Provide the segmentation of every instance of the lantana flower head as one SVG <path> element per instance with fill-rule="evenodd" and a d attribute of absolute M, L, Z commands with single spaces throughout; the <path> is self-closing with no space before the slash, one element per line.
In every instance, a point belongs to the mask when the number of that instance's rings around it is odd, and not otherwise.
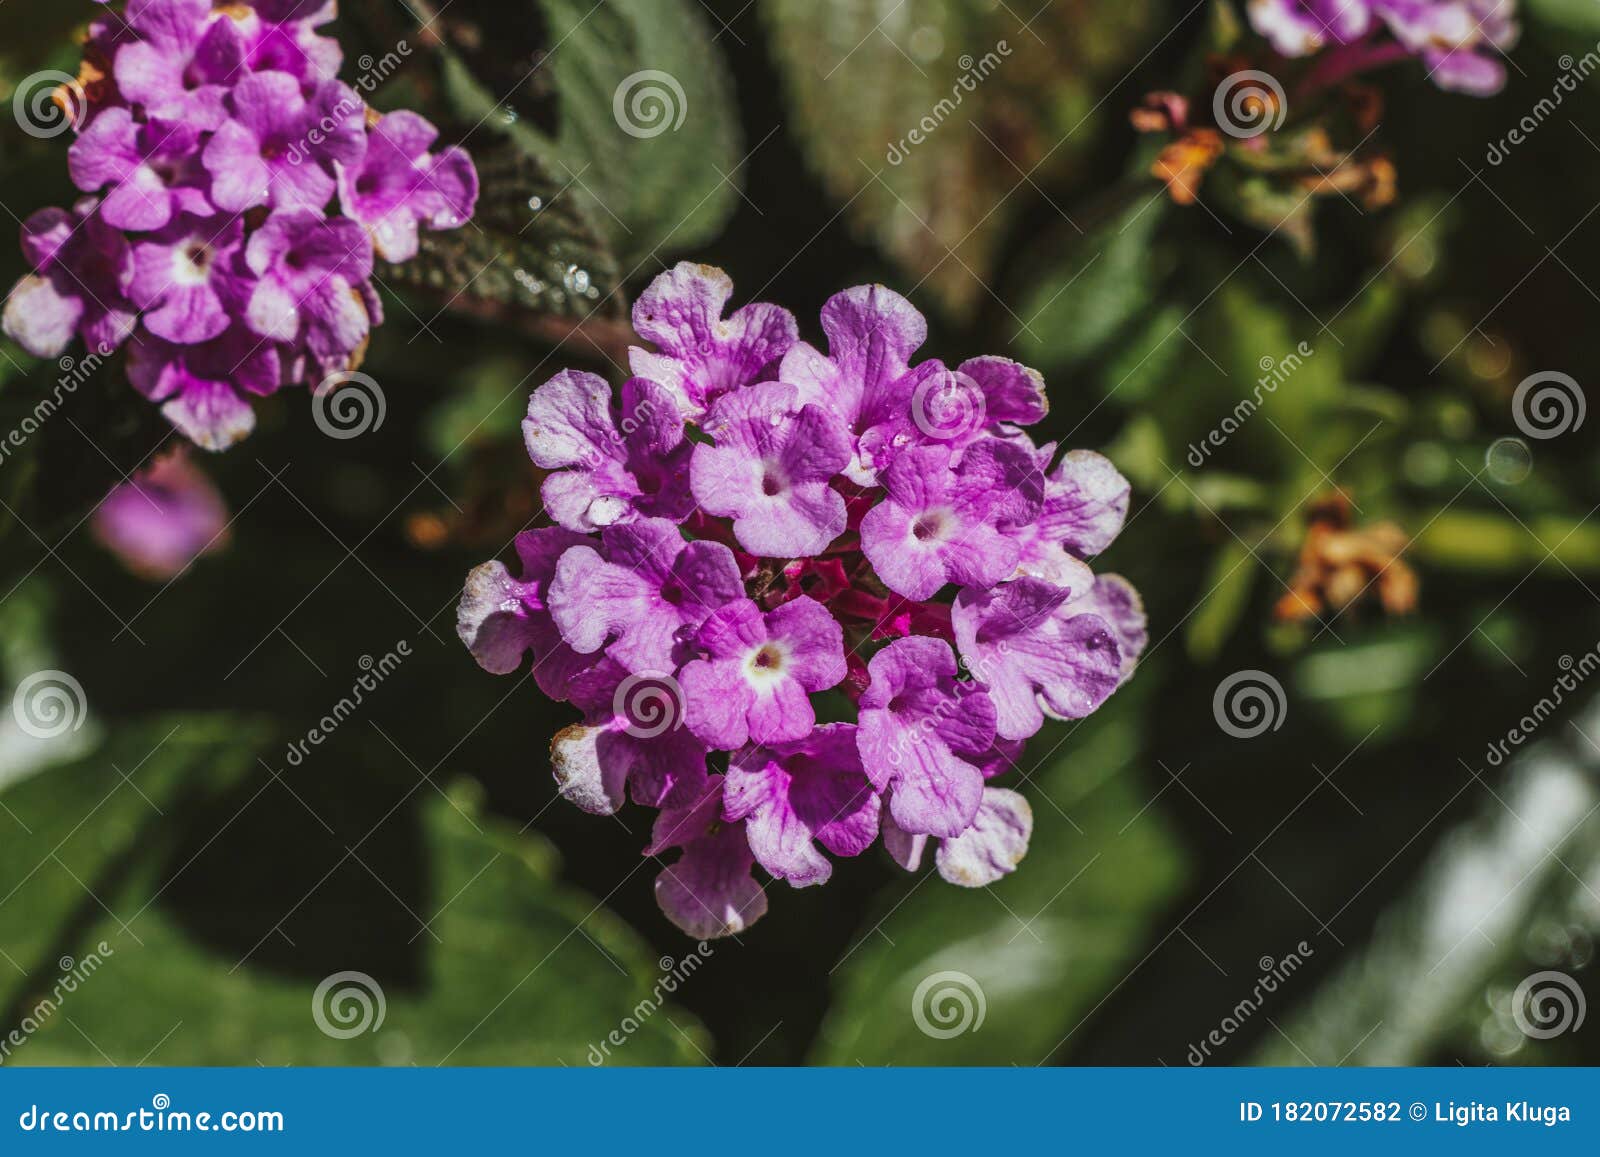
<path fill-rule="evenodd" d="M 76 337 L 102 356 L 128 344 L 127 377 L 193 443 L 218 451 L 250 432 L 255 422 L 249 398 L 355 368 L 382 313 L 372 282 L 375 257 L 398 262 L 417 256 L 419 228 L 451 229 L 471 218 L 479 186 L 471 160 L 459 147 L 435 150 L 437 130 L 413 112 L 378 114 L 336 76 L 342 56 L 337 42 L 316 31 L 336 14 L 332 0 L 261 0 L 216 6 L 209 0 L 129 0 L 123 12 L 107 6 L 89 28 L 82 80 L 57 92 L 58 105 L 70 114 L 76 138 L 67 151 L 68 174 L 84 196 L 70 210 L 41 209 L 22 225 L 22 248 L 32 270 L 8 294 L 0 321 L 4 333 L 37 357 L 57 357 Z"/>
<path fill-rule="evenodd" d="M 492 560 L 470 574 L 458 613 L 458 634 L 487 671 L 510 674 L 530 655 L 536 684 L 583 716 L 553 739 L 550 762 L 560 794 L 590 813 L 611 814 L 628 802 L 660 810 L 645 855 L 666 858 L 655 887 L 664 914 L 692 937 L 737 934 L 766 912 L 769 901 L 757 871 L 798 888 L 828 881 L 836 858 L 858 856 L 879 842 L 905 868 L 915 870 L 931 837 L 938 873 L 959 886 L 986 886 L 1016 868 L 1026 852 L 1033 820 L 1024 795 L 991 782 L 1011 772 L 1046 719 L 1087 716 L 1129 677 L 1146 642 L 1145 616 L 1132 586 L 1089 565 L 1115 538 L 1127 515 L 1130 486 L 1100 454 L 1035 445 L 1025 429 L 1046 414 L 1044 383 L 1037 373 L 1001 357 L 917 361 L 928 324 L 908 300 L 882 286 L 855 286 L 834 296 L 821 311 L 827 352 L 800 341 L 794 318 L 775 304 L 748 304 L 729 312 L 733 284 L 721 270 L 684 263 L 659 276 L 635 305 L 635 328 L 656 347 L 633 349 L 620 393 L 595 374 L 564 370 L 532 392 L 523 431 L 553 524 L 517 536 L 518 571 Z"/>

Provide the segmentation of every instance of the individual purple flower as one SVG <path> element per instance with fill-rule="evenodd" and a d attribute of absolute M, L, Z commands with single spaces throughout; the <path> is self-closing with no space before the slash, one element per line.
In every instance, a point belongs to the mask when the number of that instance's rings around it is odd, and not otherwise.
<path fill-rule="evenodd" d="M 967 589 L 958 594 L 952 612 L 952 624 L 963 663 L 987 687 L 996 709 L 996 732 L 1005 739 L 1024 739 L 1039 731 L 1046 712 L 1057 718 L 1081 718 L 1094 711 L 1121 682 L 1122 660 L 1112 627 L 1098 616 L 1075 610 L 1068 591 L 1037 579 L 1022 578 L 987 591 Z"/>
<path fill-rule="evenodd" d="M 220 451 L 249 434 L 255 426 L 254 412 L 243 394 L 267 395 L 282 385 L 279 354 L 272 344 L 236 325 L 210 341 L 181 346 L 141 334 L 130 347 L 126 370 L 131 385 L 150 400 L 162 403 L 162 414 L 194 443 L 207 450 Z"/>
<path fill-rule="evenodd" d="M 754 861 L 743 823 L 723 820 L 723 776 L 711 776 L 697 799 L 683 806 L 664 808 L 657 817 L 645 855 L 658 856 L 674 847 L 683 848 L 682 856 L 658 875 L 655 885 L 657 901 L 664 914 L 689 936 L 704 939 L 739 933 L 767 913 L 766 893 L 751 874 Z"/>
<path fill-rule="evenodd" d="M 1015 572 L 1020 553 L 1019 544 L 999 527 L 1021 524 L 1036 516 L 1043 500 L 1044 478 L 1034 457 L 1015 443 L 989 437 L 965 450 L 955 465 L 951 448 L 938 443 L 907 448 L 895 458 L 882 478 L 887 497 L 867 513 L 861 524 L 861 546 L 877 574 L 890 589 L 912 600 L 929 600 L 947 583 L 986 588 Z"/>
<path fill-rule="evenodd" d="M 336 192 L 334 165 L 357 166 L 366 150 L 365 106 L 354 91 L 334 80 L 319 85 L 310 99 L 303 95 L 299 80 L 287 73 L 267 71 L 242 77 L 229 97 L 230 114 L 206 144 L 201 158 L 212 179 L 211 198 L 220 209 L 234 213 L 265 204 L 279 210 L 301 209 L 321 212 Z"/>
<path fill-rule="evenodd" d="M 892 791 L 888 809 L 896 824 L 906 832 L 954 838 L 972 824 L 982 797 L 984 774 L 975 761 L 986 754 L 996 739 L 996 708 L 981 685 L 956 681 L 957 661 L 947 642 L 925 636 L 916 636 L 892 642 L 868 662 L 870 681 L 859 702 L 858 746 L 867 776 L 879 791 Z"/>
<path fill-rule="evenodd" d="M 220 549 L 227 541 L 228 508 L 213 483 L 180 450 L 158 458 L 147 468 L 112 490 L 95 511 L 90 524 L 95 537 L 136 575 L 156 581 L 171 580 L 181 574 L 200 556 Z"/>
<path fill-rule="evenodd" d="M 1274 49 L 1285 56 L 1296 57 L 1312 54 L 1328 44 L 1352 44 L 1365 36 L 1373 22 L 1369 0 L 1248 0 L 1248 15 L 1254 29 L 1271 43 Z"/>
<path fill-rule="evenodd" d="M 514 541 L 520 573 L 515 575 L 499 560 L 484 563 L 469 574 L 458 609 L 457 633 L 482 668 L 498 675 L 516 671 L 526 655 L 532 653 L 532 674 L 541 691 L 553 698 L 565 698 L 571 678 L 579 670 L 592 664 L 592 659 L 578 654 L 565 643 L 548 610 L 548 592 L 559 560 L 566 551 L 588 540 L 557 526 L 521 532 Z"/>
<path fill-rule="evenodd" d="M 1130 484 L 1102 454 L 1079 450 L 1066 453 L 1054 471 L 1045 477 L 1043 505 L 1037 518 L 1009 528 L 1006 533 L 1020 544 L 1018 567 L 1021 572 L 1082 593 L 1093 579 L 1084 562 L 1107 548 L 1120 531 L 1126 519 L 1131 493 Z"/>
<path fill-rule="evenodd" d="M 206 177 L 194 160 L 201 130 L 191 124 L 153 119 L 137 122 L 128 108 L 114 107 L 99 111 L 68 150 L 68 169 L 75 186 L 88 194 L 105 190 L 99 211 L 107 223 L 120 229 L 140 231 L 162 228 L 180 211 L 204 216 L 214 211 L 201 185 Z"/>
<path fill-rule="evenodd" d="M 254 6 L 256 19 L 247 38 L 247 63 L 251 72 L 278 71 L 294 76 L 308 92 L 319 83 L 336 77 L 343 58 L 339 42 L 333 38 L 317 34 L 313 29 L 333 18 L 334 3 L 298 4 L 268 3 L 257 0 Z"/>
<path fill-rule="evenodd" d="M 830 861 L 817 849 L 818 844 L 839 856 L 856 856 L 871 846 L 878 834 L 881 802 L 862 770 L 853 724 L 823 724 L 797 743 L 746 747 L 732 755 L 724 786 L 724 814 L 730 820 L 745 820 L 747 840 L 756 859 L 766 871 L 799 887 L 826 882 L 833 870 Z"/>
<path fill-rule="evenodd" d="M 723 315 L 732 293 L 732 281 L 720 268 L 682 262 L 656 277 L 633 306 L 634 330 L 657 347 L 655 353 L 635 347 L 629 350 L 632 373 L 661 383 L 677 400 L 686 416 L 698 416 L 713 400 L 737 388 L 765 380 L 767 370 L 776 364 L 796 341 L 798 328 L 789 311 L 763 302 L 744 306 L 724 320 Z"/>
<path fill-rule="evenodd" d="M 578 653 L 591 654 L 603 649 L 629 672 L 670 672 L 678 667 L 685 637 L 727 602 L 744 597 L 743 583 L 731 549 L 712 541 L 686 542 L 677 526 L 666 519 L 644 519 L 607 528 L 602 535 L 604 555 L 586 543 L 573 546 L 562 555 L 549 590 L 549 607 L 563 637 Z"/>
<path fill-rule="evenodd" d="M 88 197 L 79 201 L 71 213 L 54 207 L 33 213 L 21 227 L 23 253 L 34 272 L 21 279 L 7 297 L 0 323 L 4 333 L 35 357 L 55 357 L 63 352 L 76 334 L 80 334 L 93 351 L 104 354 L 121 345 L 134 330 L 137 310 L 125 299 L 122 288 L 129 273 L 131 259 L 124 235 L 107 225 L 98 212 L 98 201 Z"/>
<path fill-rule="evenodd" d="M 366 233 L 356 222 L 340 218 L 327 219 L 306 210 L 278 211 L 253 233 L 246 246 L 246 263 L 258 280 L 246 308 L 245 321 L 257 335 L 284 343 L 303 343 L 324 373 L 345 368 L 353 353 L 365 343 L 373 319 L 359 288 L 372 273 L 372 248 Z"/>
<path fill-rule="evenodd" d="M 714 443 L 695 446 L 691 463 L 691 485 L 695 498 L 706 513 L 733 518 L 733 531 L 743 549 L 759 556 L 801 558 L 820 554 L 847 526 L 845 499 L 830 483 L 849 461 L 849 447 L 837 422 L 818 406 L 800 404 L 794 387 L 771 381 L 725 395 L 712 404 L 703 427 Z"/>
<path fill-rule="evenodd" d="M 694 501 L 687 482 L 691 445 L 684 440 L 684 422 L 674 402 L 658 384 L 636 377 L 623 384 L 620 414 L 616 411 L 609 385 L 596 374 L 566 369 L 533 391 L 522 427 L 529 455 L 535 464 L 551 472 L 541 487 L 545 509 L 556 522 L 574 531 L 588 532 L 643 517 L 661 517 L 681 522 L 693 509 Z"/>
<path fill-rule="evenodd" d="M 150 116 L 168 121 L 180 121 L 204 132 L 216 129 L 226 116 L 224 100 L 229 86 L 242 71 L 246 58 L 246 40 L 238 22 L 229 15 L 214 11 L 211 0 L 129 0 L 125 20 L 139 38 L 116 49 L 113 73 L 122 98 L 142 106 Z"/>
<path fill-rule="evenodd" d="M 920 386 L 946 371 L 935 362 L 913 371 L 908 360 L 927 337 L 926 319 L 905 298 L 880 285 L 854 287 L 831 297 L 821 310 L 821 323 L 830 343 L 827 356 L 802 341 L 785 355 L 778 377 L 798 387 L 801 402 L 819 405 L 834 415 L 846 430 L 851 446 L 851 459 L 844 473 L 858 485 L 871 486 L 895 452 L 919 438 L 911 413 L 912 398 Z"/>
<path fill-rule="evenodd" d="M 612 674 L 604 678 L 616 684 L 589 721 L 559 731 L 551 742 L 551 766 L 561 795 L 591 814 L 612 814 L 620 808 L 627 793 L 639 805 L 656 808 L 677 806 L 697 800 L 707 787 L 706 746 L 683 727 L 682 705 L 669 680 L 638 680 L 614 664 Z"/>
<path fill-rule="evenodd" d="M 158 337 L 177 344 L 191 344 L 215 338 L 230 326 L 230 317 L 239 313 L 250 295 L 251 279 L 242 262 L 243 221 L 232 214 L 203 217 L 180 215 L 160 231 L 135 241 L 132 247 L 132 269 L 126 292 L 133 304 L 145 311 L 142 318 L 145 328 Z"/>
<path fill-rule="evenodd" d="M 1399 43 L 1422 59 L 1432 80 L 1443 89 L 1489 96 L 1504 87 L 1505 69 L 1498 56 L 1513 46 L 1518 38 L 1514 0 L 1371 0 L 1372 7 Z"/>
<path fill-rule="evenodd" d="M 965 887 L 984 887 L 996 882 L 1015 869 L 1027 852 L 1033 824 L 1031 807 L 1019 793 L 1006 789 L 985 787 L 973 824 L 959 836 L 941 841 L 935 856 L 938 873 L 948 882 Z M 914 871 L 920 864 L 928 836 L 903 831 L 889 818 L 884 824 L 883 836 L 886 849 L 894 860 L 908 871 Z"/>
<path fill-rule="evenodd" d="M 691 730 L 714 749 L 735 750 L 747 742 L 774 744 L 798 741 L 811 732 L 817 719 L 808 695 L 840 684 L 846 673 L 841 627 L 825 607 L 806 595 L 764 613 L 748 598 L 728 603 L 705 618 L 695 638 L 706 657 L 689 662 L 678 676 L 686 698 L 686 721 Z"/>
<path fill-rule="evenodd" d="M 359 164 L 338 166 L 338 191 L 343 214 L 362 223 L 371 231 L 377 255 L 388 262 L 403 262 L 417 256 L 419 223 L 436 230 L 456 228 L 472 215 L 478 193 L 477 173 L 466 151 L 456 146 L 429 153 L 439 134 L 435 127 L 416 113 L 399 111 L 382 116 L 368 132 L 366 152 Z"/>

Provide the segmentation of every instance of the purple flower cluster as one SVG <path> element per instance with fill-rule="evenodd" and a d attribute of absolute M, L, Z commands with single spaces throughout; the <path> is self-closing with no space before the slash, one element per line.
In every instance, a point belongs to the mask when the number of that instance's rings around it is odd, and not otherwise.
<path fill-rule="evenodd" d="M 207 450 L 223 449 L 254 428 L 249 395 L 268 395 L 287 383 L 315 381 L 358 364 L 382 310 L 371 280 L 375 256 L 397 263 L 416 256 L 419 228 L 452 229 L 470 218 L 477 196 L 477 175 L 467 154 L 454 146 L 432 153 L 437 131 L 413 112 L 375 113 L 336 76 L 342 57 L 338 42 L 315 31 L 334 17 L 333 0 L 269 0 L 214 6 L 211 0 L 129 0 L 124 13 L 107 10 L 90 26 L 82 82 L 57 94 L 78 134 L 68 153 L 69 176 L 84 195 L 70 210 L 49 207 L 24 222 L 21 245 L 33 271 L 14 287 L 4 307 L 3 331 L 36 357 L 55 357 L 77 336 L 103 356 L 126 343 L 128 379 L 184 434 Z"/>
<path fill-rule="evenodd" d="M 1505 69 L 1498 56 L 1516 43 L 1515 0 L 1249 0 L 1249 18 L 1256 31 L 1284 56 L 1302 57 L 1328 50 L 1319 65 L 1320 79 L 1331 80 L 1409 56 L 1420 56 L 1435 84 L 1445 89 L 1485 96 L 1496 92 L 1504 85 Z"/>
<path fill-rule="evenodd" d="M 753 865 L 798 887 L 827 881 L 833 856 L 858 856 L 878 839 L 909 870 L 934 837 L 938 872 L 956 884 L 984 886 L 1012 870 L 1026 850 L 1033 819 L 1022 795 L 989 782 L 1009 769 L 1046 717 L 1079 718 L 1095 710 L 1129 674 L 1147 638 L 1139 597 L 1122 578 L 1092 573 L 1086 561 L 1111 544 L 1126 516 L 1131 488 L 1103 456 L 1036 445 L 1024 430 L 1047 412 L 1041 376 L 1002 357 L 977 357 L 955 367 L 913 357 L 928 335 L 925 320 L 906 299 L 879 285 L 839 292 L 821 310 L 826 352 L 799 340 L 795 318 L 777 306 L 757 303 L 726 313 L 733 286 L 722 270 L 684 263 L 658 277 L 634 306 L 634 328 L 656 348 L 631 350 L 632 374 L 617 396 L 600 376 L 564 370 L 532 393 L 523 430 L 554 525 L 517 536 L 517 569 L 489 561 L 470 574 L 459 610 L 459 634 L 484 669 L 510 674 L 531 651 L 533 680 L 546 695 L 573 702 L 584 718 L 555 736 L 551 763 L 561 794 L 591 813 L 612 814 L 627 799 L 660 811 L 646 855 L 682 849 L 655 884 L 661 908 L 696 938 L 739 932 L 767 909 Z"/>

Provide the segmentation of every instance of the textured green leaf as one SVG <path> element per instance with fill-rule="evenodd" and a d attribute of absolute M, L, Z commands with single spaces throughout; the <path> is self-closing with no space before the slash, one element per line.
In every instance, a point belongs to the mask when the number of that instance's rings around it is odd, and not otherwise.
<path fill-rule="evenodd" d="M 983 286 L 993 272 L 1002 240 L 1014 221 L 1083 156 L 1110 104 L 1097 105 L 1108 86 L 1141 53 L 1151 7 L 1145 0 L 1053 0 L 1021 14 L 1006 5 L 973 5 L 950 0 L 908 0 L 891 8 L 834 0 L 772 0 L 767 7 L 772 46 L 790 95 L 790 108 L 809 161 L 865 233 L 891 253 L 911 276 L 924 279 L 955 309 L 987 299 Z"/>
<path fill-rule="evenodd" d="M 825 1023 L 815 1061 L 829 1064 L 992 1064 L 1037 1062 L 1071 1050 L 1074 1034 L 1135 962 L 1149 921 L 1176 893 L 1184 861 L 1166 822 L 1131 768 L 1140 740 L 1140 703 L 1125 690 L 1081 729 L 1046 731 L 1029 745 L 1034 758 L 1047 757 L 1046 770 L 1009 785 L 1029 798 L 1036 823 L 1029 853 L 1015 873 L 990 888 L 971 890 L 948 885 L 926 864 L 921 877 L 892 889 L 882 919 L 873 924 L 837 969 L 838 998 Z M 934 1037 L 920 1028 L 914 1007 L 937 1032 L 956 1028 L 962 1016 L 957 991 L 965 994 L 971 1013 L 966 1032 Z"/>

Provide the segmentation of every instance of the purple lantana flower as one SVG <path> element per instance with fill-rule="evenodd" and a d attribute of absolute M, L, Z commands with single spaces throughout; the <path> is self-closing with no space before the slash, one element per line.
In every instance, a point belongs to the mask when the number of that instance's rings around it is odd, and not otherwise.
<path fill-rule="evenodd" d="M 455 146 L 436 153 L 429 153 L 439 134 L 432 124 L 415 113 L 400 111 L 382 116 L 368 133 L 366 151 L 359 163 L 338 165 L 339 200 L 345 214 L 370 229 L 378 256 L 389 262 L 402 262 L 417 256 L 419 224 L 436 230 L 457 228 L 471 213 L 479 191 L 476 171 L 465 151 Z"/>
<path fill-rule="evenodd" d="M 764 371 L 778 362 L 795 342 L 798 328 L 790 312 L 774 305 L 760 303 L 744 306 L 726 319 L 722 317 L 732 293 L 732 280 L 720 269 L 684 262 L 658 277 L 633 306 L 633 323 L 640 336 L 654 343 L 657 351 L 630 350 L 630 365 L 636 375 L 657 381 L 673 395 L 687 416 L 698 416 L 713 400 L 730 391 L 765 379 Z"/>
<path fill-rule="evenodd" d="M 336 15 L 333 0 L 130 0 L 124 14 L 108 9 L 89 25 L 81 84 L 67 87 L 76 139 L 67 150 L 68 173 L 85 197 L 72 210 L 42 209 L 23 224 L 22 248 L 32 270 L 13 287 L 3 307 L 3 332 L 37 356 L 58 356 L 78 337 L 99 357 L 132 340 L 125 374 L 192 442 L 219 450 L 251 431 L 255 420 L 249 399 L 355 367 L 383 313 L 373 282 L 374 254 L 396 262 L 416 256 L 416 228 L 449 229 L 464 223 L 474 210 L 478 183 L 470 158 L 458 147 L 432 152 L 438 134 L 420 117 L 396 111 L 367 124 L 367 108 L 355 91 L 334 79 L 342 56 L 337 41 L 316 31 Z M 636 462 L 640 478 L 655 469 L 654 457 Z M 681 507 L 689 501 L 686 485 L 670 487 Z"/>
<path fill-rule="evenodd" d="M 707 513 L 732 518 L 733 531 L 741 546 L 752 554 L 776 557 L 804 557 L 819 554 L 846 528 L 845 499 L 830 483 L 849 461 L 849 449 L 839 425 L 820 406 L 800 404 L 795 388 L 773 381 L 723 396 L 712 405 L 703 426 L 714 442 L 695 447 L 690 470 L 694 497 Z"/>
<path fill-rule="evenodd" d="M 655 886 L 658 903 L 677 926 L 695 938 L 711 938 L 738 933 L 764 915 L 768 905 L 764 890 L 750 873 L 755 861 L 742 823 L 723 820 L 723 777 L 712 776 L 698 798 L 690 804 L 662 809 L 656 820 L 645 855 L 658 856 L 673 848 L 682 848 L 682 856 L 658 875 Z"/>
<path fill-rule="evenodd" d="M 605 650 L 627 670 L 640 673 L 675 671 L 688 635 L 728 602 L 744 597 L 742 578 L 730 548 L 720 543 L 705 541 L 686 542 L 675 524 L 666 519 L 647 519 L 607 528 L 602 537 L 604 555 L 587 545 L 574 545 L 561 556 L 549 592 L 549 606 L 564 639 L 578 652 L 587 654 Z"/>
<path fill-rule="evenodd" d="M 801 596 L 765 614 L 751 600 L 739 599 L 712 612 L 699 627 L 695 640 L 706 656 L 686 664 L 679 677 L 686 696 L 686 720 L 691 730 L 714 749 L 735 750 L 749 741 L 764 744 L 793 742 L 810 733 L 817 719 L 808 694 L 834 688 L 846 676 L 841 627 L 824 606 L 807 596 Z"/>
<path fill-rule="evenodd" d="M 280 342 L 302 344 L 324 373 L 345 367 L 367 338 L 372 318 L 359 289 L 371 275 L 373 258 L 370 238 L 355 222 L 340 218 L 327 219 L 303 209 L 276 212 L 251 237 L 244 256 L 250 271 L 257 279 L 245 309 L 245 321 L 257 335 Z"/>
<path fill-rule="evenodd" d="M 975 761 L 989 750 L 996 739 L 996 709 L 982 685 L 956 681 L 957 661 L 947 642 L 926 636 L 895 640 L 867 664 L 871 682 L 860 698 L 859 745 L 868 776 L 879 790 L 892 791 L 888 807 L 897 825 L 905 831 L 954 838 L 972 825 L 981 797 L 985 777 Z"/>
<path fill-rule="evenodd" d="M 321 84 L 308 101 L 294 75 L 268 71 L 247 76 L 236 85 L 230 97 L 230 115 L 205 146 L 203 162 L 213 181 L 211 195 L 217 206 L 230 212 L 266 204 L 278 209 L 322 210 L 336 192 L 334 165 L 359 165 L 366 150 L 365 106 L 354 92 L 335 80 Z"/>
<path fill-rule="evenodd" d="M 79 201 L 72 213 L 53 208 L 41 210 L 29 217 L 22 227 L 22 250 L 34 272 L 18 282 L 6 299 L 3 315 L 3 332 L 36 357 L 55 357 L 64 351 L 76 333 L 95 351 L 104 355 L 121 345 L 134 330 L 138 311 L 125 299 L 123 289 L 131 269 L 131 258 L 125 237 L 99 217 L 97 200 L 88 198 Z"/>
<path fill-rule="evenodd" d="M 139 38 L 118 48 L 114 60 L 114 76 L 122 98 L 145 108 L 150 115 L 168 121 L 180 121 L 203 131 L 215 130 L 226 117 L 225 100 L 230 86 L 245 63 L 247 46 L 245 33 L 235 19 L 214 10 L 211 0 L 129 0 L 125 20 Z"/>
<path fill-rule="evenodd" d="M 964 590 L 956 597 L 951 620 L 963 662 L 986 686 L 996 709 L 996 732 L 1004 739 L 1026 739 L 1040 730 L 1047 712 L 1054 718 L 1081 718 L 1094 711 L 1121 682 L 1121 656 L 1112 627 L 1098 616 L 1077 611 L 1070 600 L 1073 592 L 1035 578 L 1021 578 L 986 591 Z"/>
<path fill-rule="evenodd" d="M 201 132 L 191 124 L 154 119 L 136 123 L 128 108 L 108 108 L 96 115 L 68 151 L 69 172 L 75 185 L 87 194 L 104 192 L 99 211 L 106 223 L 119 229 L 134 231 L 161 229 L 180 211 L 205 216 L 214 210 L 202 186 L 204 177 L 194 159 Z"/>
<path fill-rule="evenodd" d="M 724 786 L 724 811 L 730 819 L 745 820 L 751 849 L 762 868 L 797 887 L 824 883 L 831 876 L 832 864 L 817 850 L 817 843 L 839 856 L 856 856 L 869 848 L 878 835 L 881 800 L 866 777 L 857 748 L 856 728 L 848 723 L 818 725 L 805 739 L 786 744 L 746 747 L 732 757 Z"/>
<path fill-rule="evenodd" d="M 581 718 L 555 735 L 550 764 L 560 795 L 599 815 L 633 804 L 660 810 L 646 855 L 684 849 L 656 880 L 658 904 L 677 927 L 696 937 L 738 933 L 768 908 L 755 868 L 800 888 L 830 879 L 834 858 L 861 855 L 877 842 L 909 869 L 935 837 L 938 874 L 963 887 L 989 886 L 1013 870 L 1026 852 L 1033 818 L 1021 794 L 989 782 L 1015 769 L 1044 718 L 1087 715 L 1128 678 L 1147 638 L 1143 610 L 1126 581 L 1090 570 L 1126 520 L 1130 487 L 1099 455 L 1037 448 L 1024 429 L 1046 414 L 1043 378 L 1002 357 L 911 364 L 927 325 L 909 302 L 881 286 L 840 292 L 823 310 L 829 355 L 794 341 L 793 322 L 777 307 L 752 304 L 723 320 L 732 285 L 720 271 L 684 264 L 658 277 L 641 296 L 640 330 L 660 348 L 633 352 L 619 398 L 599 376 L 566 370 L 534 391 L 523 427 L 531 459 L 546 471 L 545 510 L 558 525 L 518 539 L 522 578 L 493 562 L 472 572 L 460 606 L 460 633 L 484 667 L 510 672 L 531 649 L 540 669 L 559 672 L 540 688 L 576 707 Z"/>
<path fill-rule="evenodd" d="M 1014 573 L 1020 554 L 1019 544 L 1001 528 L 1021 524 L 1036 518 L 1043 501 L 1044 477 L 1034 456 L 1013 443 L 990 438 L 967 449 L 956 464 L 950 447 L 940 444 L 915 447 L 897 456 L 883 476 L 886 499 L 867 513 L 861 524 L 862 548 L 879 576 L 895 592 L 918 601 L 929 599 L 948 583 L 987 588 Z"/>
<path fill-rule="evenodd" d="M 679 522 L 691 512 L 694 501 L 687 482 L 691 447 L 684 439 L 684 422 L 671 397 L 660 386 L 645 379 L 629 379 L 622 391 L 620 413 L 614 403 L 610 386 L 596 374 L 566 370 L 532 392 L 522 430 L 528 451 L 535 465 L 552 471 L 541 488 L 545 509 L 556 522 L 574 531 L 588 532 L 641 517 L 665 517 Z"/>
<path fill-rule="evenodd" d="M 237 216 L 220 214 L 208 217 L 179 216 L 163 229 L 134 243 L 132 249 L 133 267 L 126 291 L 132 303 L 142 309 L 144 326 L 159 338 L 182 345 L 211 340 L 225 331 L 249 297 L 252 278 L 241 262 L 244 224 Z"/>
<path fill-rule="evenodd" d="M 215 486 L 181 449 L 161 457 L 110 492 L 91 517 L 93 535 L 135 574 L 153 581 L 170 581 L 185 572 L 194 560 L 227 544 L 228 508 Z"/>

